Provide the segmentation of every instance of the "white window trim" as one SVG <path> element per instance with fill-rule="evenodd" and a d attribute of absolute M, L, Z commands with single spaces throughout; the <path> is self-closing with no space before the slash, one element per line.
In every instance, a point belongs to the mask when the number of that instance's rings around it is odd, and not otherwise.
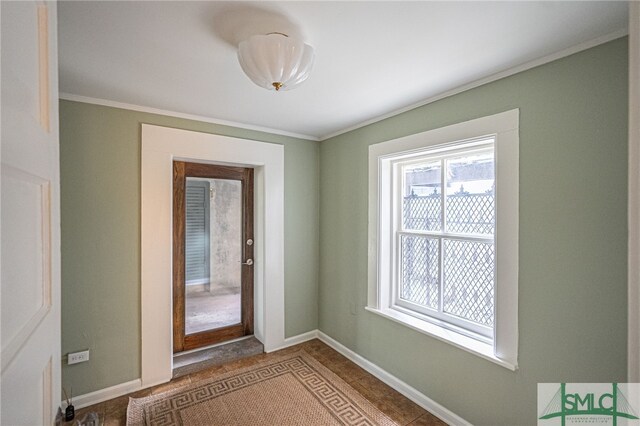
<path fill-rule="evenodd" d="M 519 109 L 509 111 L 369 146 L 368 304 L 367 310 L 453 345 L 512 370 L 517 370 L 518 328 L 518 229 L 519 152 Z M 409 157 L 426 148 L 438 145 L 445 146 L 467 140 L 475 140 L 485 136 L 493 136 L 495 141 L 496 205 L 496 221 L 495 242 L 496 264 L 495 301 L 496 310 L 493 343 L 487 343 L 439 326 L 433 321 L 426 321 L 391 308 L 386 290 L 381 292 L 381 278 L 390 276 L 390 262 L 379 262 L 379 259 L 389 259 L 391 255 L 391 233 L 389 233 L 391 209 L 382 209 L 380 199 L 390 199 L 391 157 L 397 158 L 401 153 Z"/>

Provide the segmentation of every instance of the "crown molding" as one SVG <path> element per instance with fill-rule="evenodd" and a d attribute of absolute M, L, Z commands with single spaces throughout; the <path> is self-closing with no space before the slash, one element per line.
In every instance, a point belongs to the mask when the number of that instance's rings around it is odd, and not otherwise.
<path fill-rule="evenodd" d="M 243 123 L 161 109 L 98 98 L 82 96 L 63 92 L 59 94 L 60 99 L 99 105 L 192 120 L 221 125 L 291 137 L 313 141 L 324 141 L 411 110 L 430 104 L 437 101 L 519 73 L 554 61 L 625 36 L 630 33 L 626 27 L 605 35 L 519 65 L 460 86 L 399 109 L 394 110 L 320 137 Z"/>
<path fill-rule="evenodd" d="M 256 131 L 314 141 L 320 141 L 318 137 L 254 125 L 226 120 L 210 117 L 184 113 L 145 106 L 114 101 L 105 99 L 84 96 L 61 92 L 59 98 L 65 100 L 91 104 L 142 112 L 209 123 L 233 127 L 241 129 Z"/>
<path fill-rule="evenodd" d="M 605 35 L 579 44 L 554 53 L 519 65 L 477 80 L 450 90 L 441 93 L 421 101 L 367 120 L 360 123 L 320 137 L 319 140 L 323 141 L 386 119 L 417 108 L 463 92 L 504 78 L 574 54 L 627 35 L 629 33 L 628 28 L 624 28 Z"/>

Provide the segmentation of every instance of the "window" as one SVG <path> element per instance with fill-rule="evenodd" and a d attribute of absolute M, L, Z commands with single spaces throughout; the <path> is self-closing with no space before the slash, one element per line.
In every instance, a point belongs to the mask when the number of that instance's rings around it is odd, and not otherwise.
<path fill-rule="evenodd" d="M 517 367 L 517 278 L 518 222 L 518 110 L 506 112 L 370 146 L 369 265 L 369 293 L 368 310 L 455 345 L 511 369 Z"/>
<path fill-rule="evenodd" d="M 493 137 L 478 142 L 456 145 L 442 152 L 431 153 L 428 148 L 419 157 L 393 162 L 392 186 L 398 189 L 392 194 L 394 209 L 392 215 L 393 239 L 392 260 L 392 307 L 428 320 L 435 319 L 443 326 L 483 340 L 492 339 L 494 318 L 494 284 L 495 262 L 494 238 L 495 218 L 494 188 L 495 184 Z"/>

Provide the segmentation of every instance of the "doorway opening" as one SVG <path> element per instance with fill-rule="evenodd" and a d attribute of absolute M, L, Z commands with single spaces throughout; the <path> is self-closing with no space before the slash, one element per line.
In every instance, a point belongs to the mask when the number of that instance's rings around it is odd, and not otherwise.
<path fill-rule="evenodd" d="M 253 334 L 253 243 L 253 168 L 248 168 L 173 161 L 173 266 L 173 352 L 178 353 L 204 347 Z"/>

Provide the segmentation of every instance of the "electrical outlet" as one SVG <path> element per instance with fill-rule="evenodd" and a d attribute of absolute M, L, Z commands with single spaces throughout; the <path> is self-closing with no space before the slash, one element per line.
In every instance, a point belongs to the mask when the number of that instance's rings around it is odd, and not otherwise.
<path fill-rule="evenodd" d="M 89 360 L 89 350 L 85 350 L 87 351 L 83 351 L 74 353 L 69 353 L 68 356 L 68 363 L 69 365 L 87 361 Z"/>

